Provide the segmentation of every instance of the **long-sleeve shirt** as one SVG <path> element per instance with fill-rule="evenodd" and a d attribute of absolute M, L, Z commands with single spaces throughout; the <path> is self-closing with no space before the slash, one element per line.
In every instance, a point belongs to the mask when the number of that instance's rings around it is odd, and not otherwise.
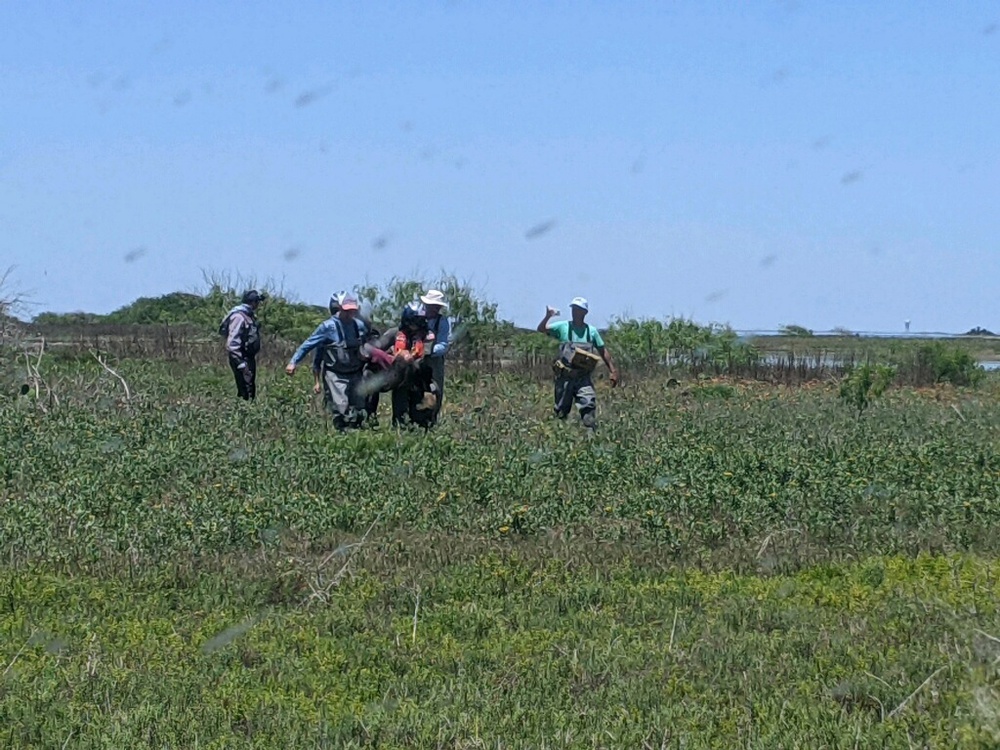
<path fill-rule="evenodd" d="M 344 336 L 343 323 L 337 318 L 332 316 L 317 327 L 315 331 L 300 345 L 290 360 L 290 364 L 296 365 L 304 359 L 309 352 L 317 349 L 321 357 L 323 347 L 340 345 L 346 343 Z M 361 320 L 355 319 L 359 339 L 363 340 L 367 332 L 367 328 Z"/>
<path fill-rule="evenodd" d="M 227 316 L 228 324 L 228 334 L 226 340 L 226 350 L 229 356 L 241 362 L 245 360 L 248 354 L 245 350 L 246 336 L 245 330 L 254 325 L 255 321 L 251 308 L 244 303 L 231 310 Z"/>
<path fill-rule="evenodd" d="M 431 357 L 444 357 L 449 349 L 451 328 L 449 317 L 439 315 L 433 318 L 428 318 L 428 325 L 429 329 L 435 336 L 435 342 L 430 354 Z"/>

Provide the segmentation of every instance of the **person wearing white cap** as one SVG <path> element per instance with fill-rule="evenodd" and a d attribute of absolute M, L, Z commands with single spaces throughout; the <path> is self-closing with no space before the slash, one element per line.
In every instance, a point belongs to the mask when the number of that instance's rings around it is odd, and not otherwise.
<path fill-rule="evenodd" d="M 537 327 L 538 331 L 556 338 L 560 344 L 559 356 L 554 364 L 555 378 L 555 415 L 561 419 L 566 418 L 575 403 L 580 413 L 582 423 L 589 430 L 596 430 L 596 394 L 591 377 L 591 373 L 599 360 L 603 360 L 610 373 L 609 381 L 613 388 L 618 385 L 618 372 L 610 352 L 597 328 L 584 322 L 590 306 L 584 297 L 576 297 L 570 302 L 572 321 L 549 322 L 559 312 L 551 307 L 547 307 L 545 316 Z"/>
<path fill-rule="evenodd" d="M 425 307 L 428 329 L 434 336 L 434 344 L 430 353 L 425 359 L 425 364 L 430 368 L 432 381 L 435 387 L 437 402 L 433 414 L 429 420 L 430 424 L 435 424 L 440 413 L 444 392 L 444 369 L 445 359 L 450 343 L 450 322 L 447 316 L 443 314 L 449 306 L 444 294 L 440 290 L 431 289 L 419 298 Z"/>
<path fill-rule="evenodd" d="M 349 427 L 361 427 L 366 417 L 366 399 L 357 389 L 362 380 L 363 370 L 366 360 L 363 348 L 367 335 L 367 326 L 357 315 L 360 306 L 357 297 L 351 293 L 339 297 L 339 310 L 318 326 L 314 333 L 299 346 L 285 369 L 289 376 L 294 375 L 297 366 L 309 352 L 318 347 L 322 347 L 322 364 L 321 371 L 325 402 L 333 417 L 334 425 L 338 431 L 343 431 Z"/>

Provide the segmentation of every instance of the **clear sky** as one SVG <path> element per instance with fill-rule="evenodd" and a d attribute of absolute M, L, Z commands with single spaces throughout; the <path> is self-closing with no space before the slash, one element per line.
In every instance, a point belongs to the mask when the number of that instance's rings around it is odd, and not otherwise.
<path fill-rule="evenodd" d="M 15 264 L 14 281 L 32 292 L 40 310 L 108 312 L 139 297 L 199 288 L 204 269 L 278 279 L 299 298 L 324 305 L 331 291 L 365 281 L 449 270 L 481 287 L 507 318 L 533 326 L 549 302 L 563 309 L 574 294 L 589 297 L 595 324 L 615 315 L 684 315 L 746 329 L 794 323 L 818 329 L 899 330 L 911 318 L 913 330 L 1000 329 L 1000 300 L 993 285 L 1000 273 L 1000 5 L 996 2 L 611 2 L 562 1 L 292 2 L 0 0 L 0 268 Z"/>

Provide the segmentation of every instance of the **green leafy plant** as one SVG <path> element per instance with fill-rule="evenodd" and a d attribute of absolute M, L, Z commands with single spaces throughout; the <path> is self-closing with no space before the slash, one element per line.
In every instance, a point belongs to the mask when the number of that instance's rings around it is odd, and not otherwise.
<path fill-rule="evenodd" d="M 929 371 L 935 383 L 950 383 L 958 386 L 977 385 L 985 374 L 972 354 L 958 346 L 939 341 L 920 343 L 915 353 L 915 364 L 918 369 Z"/>
<path fill-rule="evenodd" d="M 841 382 L 839 390 L 839 397 L 856 411 L 859 418 L 875 399 L 879 398 L 891 384 L 896 375 L 896 369 L 890 365 L 865 363 L 852 369 Z"/>

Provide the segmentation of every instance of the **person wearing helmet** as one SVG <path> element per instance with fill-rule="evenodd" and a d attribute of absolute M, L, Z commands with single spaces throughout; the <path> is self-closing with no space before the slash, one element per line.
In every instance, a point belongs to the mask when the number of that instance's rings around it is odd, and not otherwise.
<path fill-rule="evenodd" d="M 363 348 L 367 335 L 367 326 L 357 315 L 360 306 L 356 297 L 349 293 L 340 298 L 331 299 L 331 310 L 335 302 L 338 306 L 337 312 L 318 326 L 314 333 L 299 346 L 286 368 L 286 374 L 293 376 L 297 366 L 309 352 L 321 348 L 322 360 L 320 372 L 325 402 L 333 417 L 334 425 L 338 431 L 359 427 L 363 424 L 366 414 L 364 395 L 358 391 L 366 358 Z"/>
<path fill-rule="evenodd" d="M 590 431 L 596 430 L 596 394 L 591 377 L 591 372 L 598 361 L 603 360 L 610 373 L 609 381 L 613 388 L 618 385 L 618 372 L 610 352 L 607 348 L 597 328 L 584 322 L 590 306 L 584 297 L 575 297 L 570 304 L 572 320 L 549 323 L 558 311 L 551 307 L 547 307 L 545 316 L 537 327 L 538 331 L 556 338 L 560 344 L 559 356 L 554 365 L 555 380 L 554 397 L 554 411 L 558 418 L 565 419 L 575 403 L 580 413 L 582 423 Z"/>
<path fill-rule="evenodd" d="M 317 395 L 323 392 L 322 365 L 325 351 L 324 347 L 316 347 L 314 351 L 312 369 L 314 378 L 313 393 Z M 342 301 L 350 294 L 346 291 L 342 290 L 332 294 L 328 306 L 331 317 L 337 317 L 340 312 Z M 370 319 L 359 309 L 355 314 L 355 318 L 363 322 L 369 330 L 368 337 L 369 342 L 378 335 L 372 328 Z M 377 397 L 375 404 L 377 408 Z"/>
<path fill-rule="evenodd" d="M 412 423 L 425 427 L 432 426 L 437 402 L 437 398 L 430 368 L 425 366 L 425 359 L 433 349 L 435 338 L 433 333 L 429 331 L 426 310 L 421 302 L 413 301 L 404 308 L 393 348 L 394 387 L 392 392 L 393 424 L 399 426 Z"/>
<path fill-rule="evenodd" d="M 325 348 L 318 345 L 313 351 L 313 356 L 312 371 L 314 378 L 313 393 L 318 395 L 323 392 L 323 383 L 322 366 Z M 331 317 L 336 317 L 340 311 L 343 299 L 349 295 L 347 291 L 341 290 L 331 295 L 328 305 L 329 312 Z"/>
<path fill-rule="evenodd" d="M 432 423 L 436 423 L 443 404 L 445 371 L 445 357 L 450 346 L 451 322 L 445 313 L 449 307 L 447 300 L 443 292 L 431 288 L 419 300 L 424 304 L 429 331 L 434 335 L 434 343 L 429 354 L 425 360 L 425 366 L 429 368 L 431 377 L 435 387 L 436 405 L 431 419 Z"/>

